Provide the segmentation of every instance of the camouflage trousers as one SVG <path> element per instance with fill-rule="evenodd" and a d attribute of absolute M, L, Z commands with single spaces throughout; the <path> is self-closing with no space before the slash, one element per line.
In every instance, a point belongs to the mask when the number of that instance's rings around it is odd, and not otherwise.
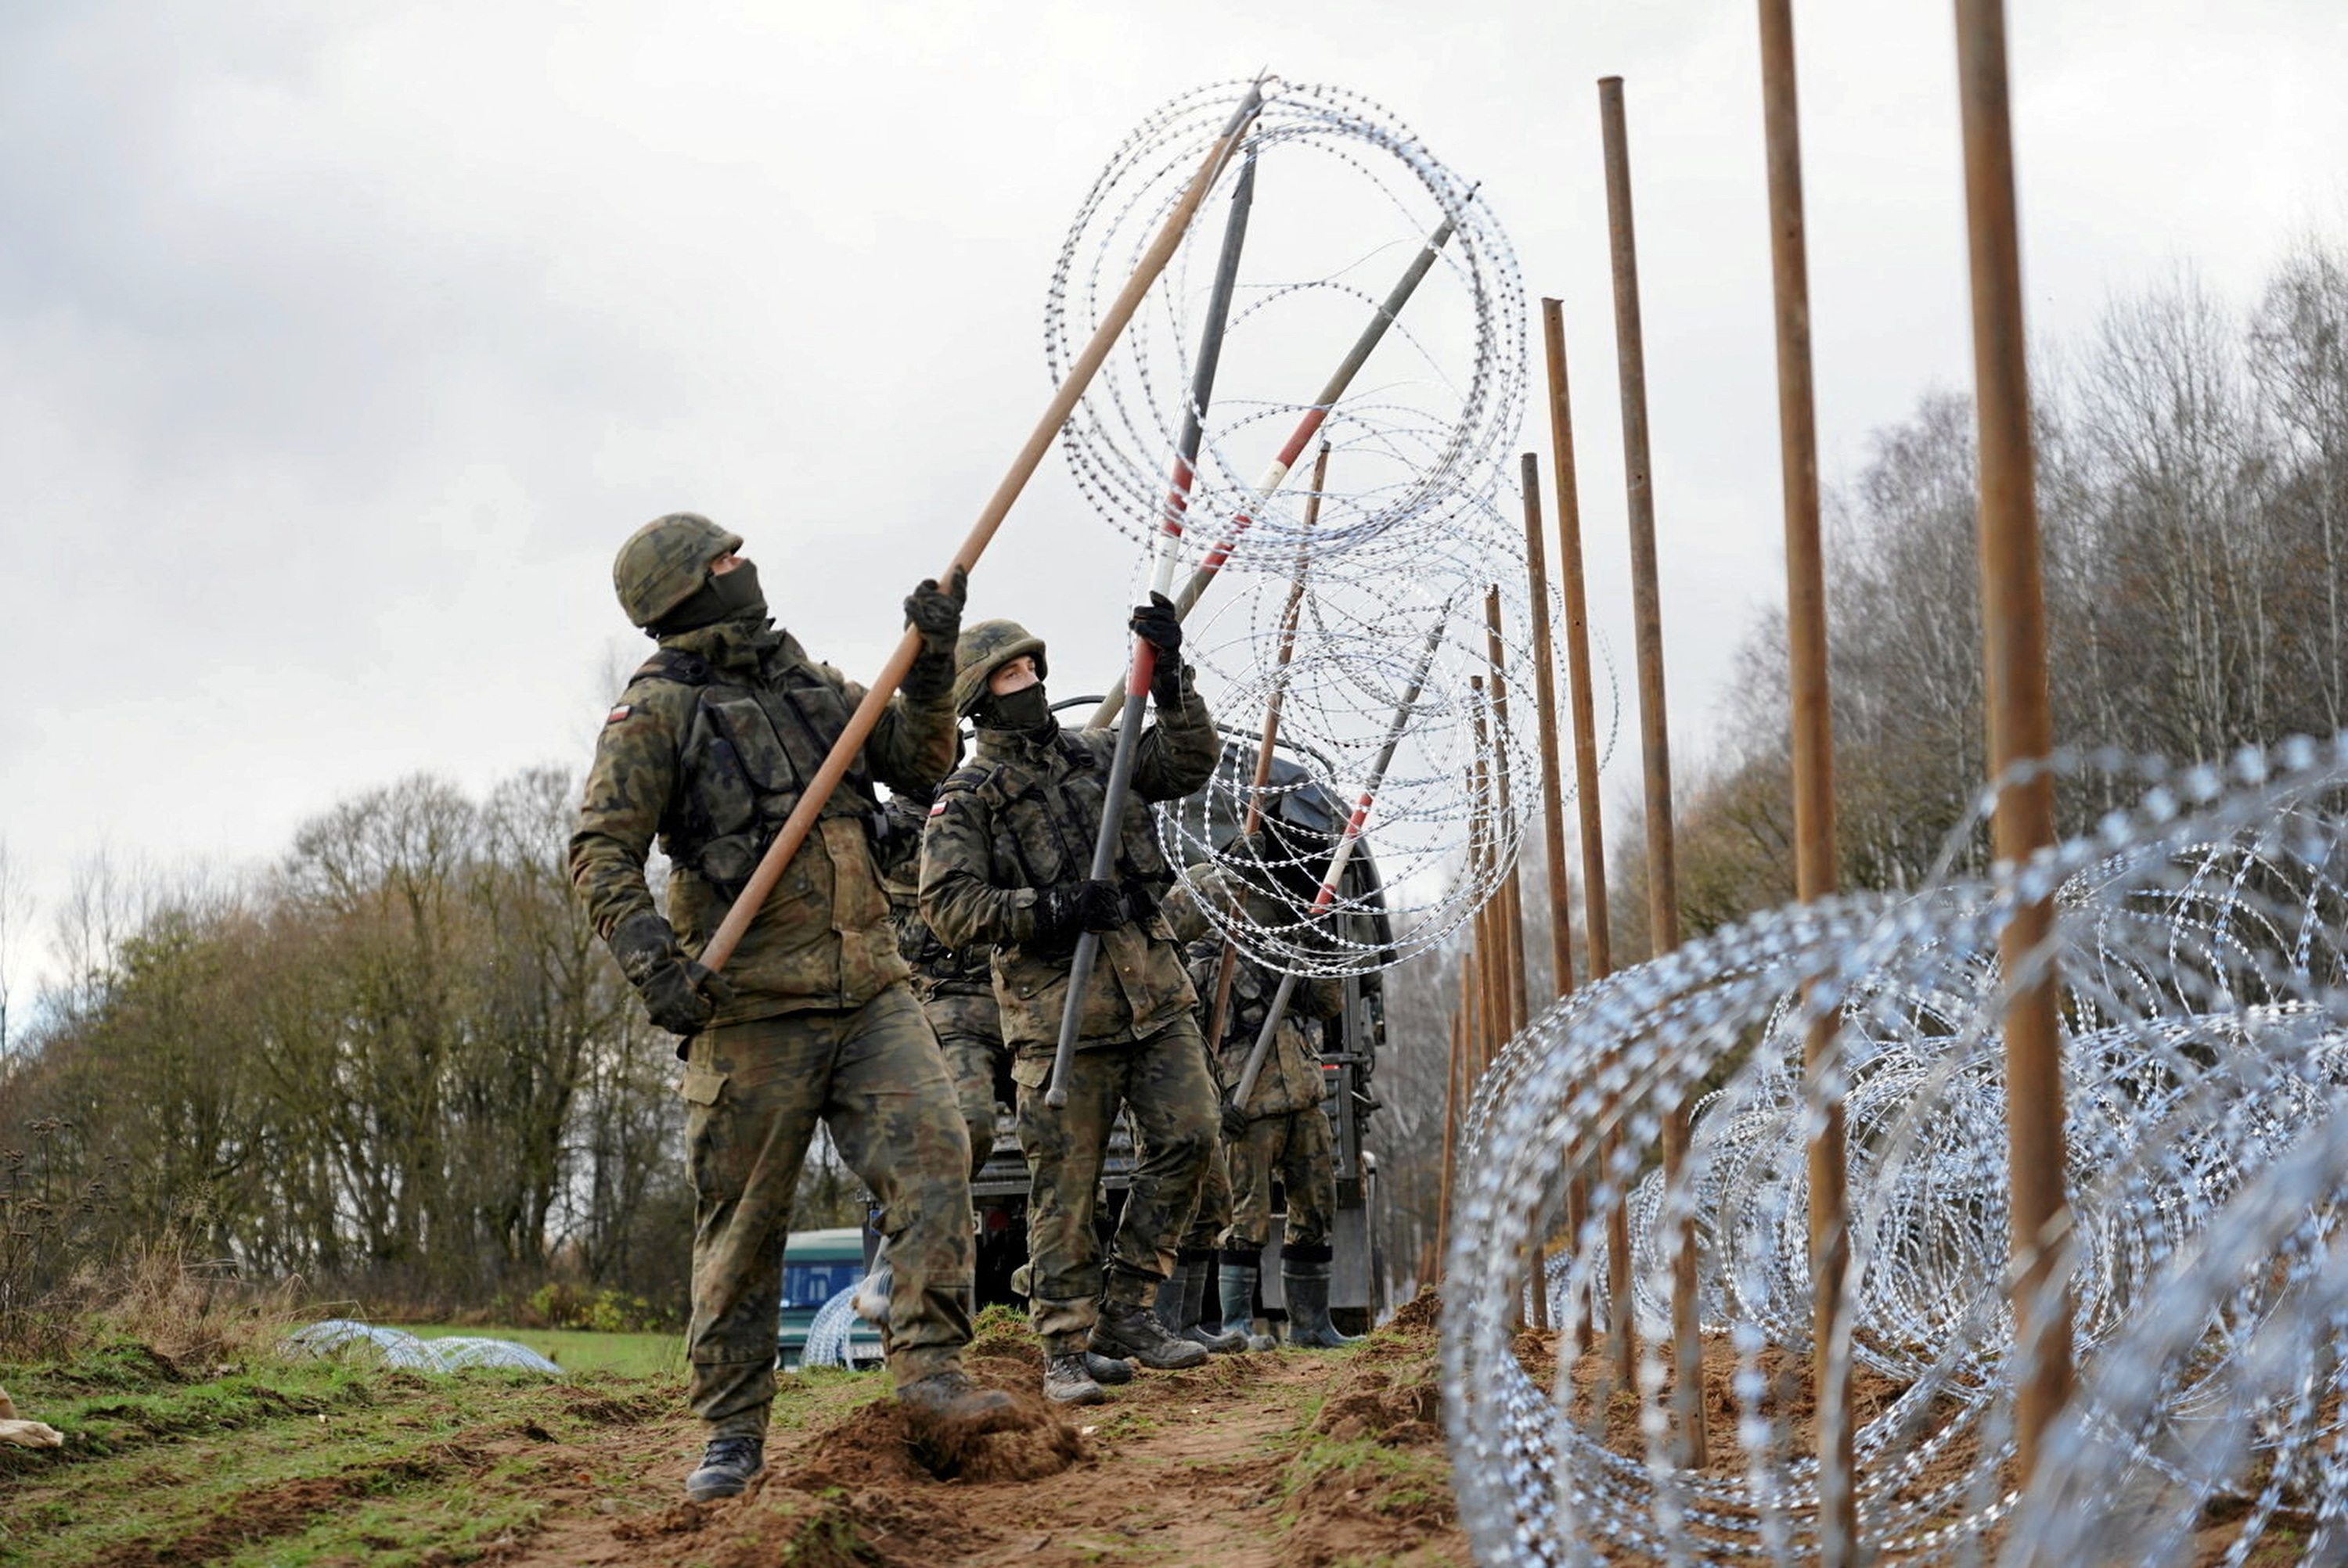
<path fill-rule="evenodd" d="M 1010 1053 L 1002 1037 L 999 1008 L 991 993 L 981 995 L 949 993 L 931 996 L 922 1005 L 935 1033 L 955 1091 L 971 1147 L 969 1174 L 974 1179 L 991 1154 L 996 1132 L 996 1082 L 998 1069 L 1008 1066 Z"/>
<path fill-rule="evenodd" d="M 1180 1251 L 1214 1251 L 1232 1217 L 1233 1192 L 1224 1142 L 1219 1136 L 1211 1141 L 1207 1168 L 1189 1225 L 1178 1238 Z"/>
<path fill-rule="evenodd" d="M 1251 1121 L 1245 1136 L 1228 1143 L 1231 1190 L 1231 1221 L 1222 1245 L 1229 1251 L 1260 1251 L 1269 1239 L 1272 1179 L 1277 1174 L 1286 1197 L 1284 1246 L 1315 1246 L 1326 1242 L 1335 1212 L 1333 1141 L 1329 1118 L 1317 1105 Z"/>
<path fill-rule="evenodd" d="M 1175 1243 L 1190 1218 L 1216 1134 L 1216 1099 L 1195 1020 L 1188 1018 L 1136 1041 L 1084 1048 L 1071 1057 L 1066 1107 L 1055 1111 L 1045 1102 L 1052 1059 L 1048 1051 L 1023 1052 L 1014 1067 L 1018 1084 L 1018 1133 L 1031 1174 L 1028 1224 L 1031 1324 L 1049 1355 L 1081 1350 L 1103 1298 L 1123 1305 L 1145 1304 L 1172 1268 Z M 1129 1190 L 1104 1269 L 1094 1225 L 1099 1176 L 1120 1102 L 1130 1109 L 1138 1146 Z"/>
<path fill-rule="evenodd" d="M 696 1199 L 690 1331 L 691 1409 L 716 1436 L 762 1433 L 775 1387 L 783 1257 L 799 1173 L 819 1118 L 827 1125 L 842 1159 L 877 1197 L 894 1279 L 884 1343 L 895 1387 L 956 1367 L 971 1330 L 962 1297 L 973 1276 L 965 1136 L 935 1039 L 906 985 L 897 983 L 856 1010 L 807 1010 L 716 1028 L 691 1039 L 681 1092 L 688 1102 L 685 1143 Z"/>

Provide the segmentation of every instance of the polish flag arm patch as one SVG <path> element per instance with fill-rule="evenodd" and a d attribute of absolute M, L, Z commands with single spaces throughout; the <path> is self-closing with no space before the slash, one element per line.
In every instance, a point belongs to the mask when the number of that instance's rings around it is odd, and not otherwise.
<path fill-rule="evenodd" d="M 605 722 L 607 725 L 619 723 L 626 719 L 632 712 L 632 704 L 622 703 L 611 708 Z"/>
<path fill-rule="evenodd" d="M 947 808 L 946 804 L 942 799 L 933 804 L 927 815 L 932 818 L 936 817 L 943 814 Z"/>

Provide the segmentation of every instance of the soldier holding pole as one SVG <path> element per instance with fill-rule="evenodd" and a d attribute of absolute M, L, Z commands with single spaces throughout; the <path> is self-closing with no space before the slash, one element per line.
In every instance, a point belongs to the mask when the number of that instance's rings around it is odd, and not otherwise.
<path fill-rule="evenodd" d="M 1045 642 L 1007 620 L 982 622 L 961 637 L 953 703 L 977 723 L 976 758 L 942 785 L 924 835 L 920 912 L 940 939 L 953 946 L 992 945 L 994 986 L 1018 1091 L 1018 1133 L 1032 1173 L 1029 1214 L 1031 1321 L 1045 1349 L 1045 1394 L 1059 1403 L 1094 1403 L 1106 1397 L 1086 1367 L 1086 1349 L 1165 1369 L 1198 1364 L 1207 1350 L 1167 1332 L 1149 1311 L 1158 1285 L 1170 1274 L 1179 1234 L 1191 1217 L 1215 1133 L 1216 1106 L 1194 1010 L 1196 999 L 1159 902 L 1173 880 L 1146 805 L 1200 788 L 1220 756 L 1221 740 L 1179 652 L 1181 631 L 1171 605 L 1160 598 L 1134 612 L 1133 631 L 1157 653 L 1149 688 L 1158 718 L 1132 748 L 1130 791 L 1117 814 L 1109 876 L 1092 876 L 1088 855 L 1103 825 L 1115 735 L 1107 729 L 1063 730 L 1048 710 Z M 1098 1175 L 1119 1104 L 1132 1109 L 1138 1155 L 1123 1214 L 1104 1265 L 1093 1228 Z M 1066 1104 L 1048 1102 L 1064 1010 L 1079 1009 L 1073 1050 L 1059 1083 Z M 1080 936 L 1095 936 L 1101 958 L 1074 998 L 1071 968 Z"/>

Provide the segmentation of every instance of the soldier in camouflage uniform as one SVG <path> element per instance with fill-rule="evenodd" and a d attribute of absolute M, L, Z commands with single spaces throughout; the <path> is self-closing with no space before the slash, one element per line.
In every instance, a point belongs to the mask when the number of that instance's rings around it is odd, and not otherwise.
<path fill-rule="evenodd" d="M 959 1368 L 970 1325 L 958 1293 L 971 1274 L 966 1142 L 939 1049 L 907 986 L 868 837 L 875 777 L 899 788 L 927 789 L 953 764 L 952 658 L 964 587 L 924 582 L 905 603 L 923 650 L 805 842 L 761 907 L 721 978 L 695 962 L 864 693 L 769 622 L 753 567 L 736 555 L 742 538 L 694 514 L 670 514 L 639 529 L 619 550 L 613 580 L 623 609 L 658 644 L 603 723 L 569 858 L 576 895 L 660 1028 L 682 1037 L 688 1162 L 695 1191 L 690 1403 L 709 1440 L 686 1489 L 695 1499 L 737 1494 L 760 1467 L 778 1348 L 782 1258 L 798 1176 L 818 1120 L 881 1203 L 895 1274 L 884 1340 L 897 1397 L 919 1425 L 972 1434 L 1015 1423 L 1009 1396 L 973 1386 Z M 643 868 L 655 834 L 672 864 L 666 919 L 656 910 Z"/>
<path fill-rule="evenodd" d="M 1131 789 L 1120 823 L 1115 879 L 1089 878 L 1115 736 L 1111 730 L 1062 731 L 1048 711 L 1043 642 L 1010 621 L 982 622 L 961 638 L 954 704 L 977 722 L 977 758 L 941 785 L 923 841 L 922 916 L 949 946 L 992 945 L 994 982 L 1018 1089 L 1018 1133 L 1031 1170 L 1029 1224 L 1031 1319 L 1046 1352 L 1045 1395 L 1063 1403 L 1093 1402 L 1106 1397 L 1085 1366 L 1086 1349 L 1159 1368 L 1196 1365 L 1205 1350 L 1166 1333 L 1148 1307 L 1194 1204 L 1214 1132 L 1214 1099 L 1179 948 L 1157 905 L 1171 879 L 1146 803 L 1180 797 L 1203 784 L 1220 756 L 1220 739 L 1179 655 L 1180 627 L 1170 604 L 1159 597 L 1135 613 L 1133 629 L 1159 651 L 1151 688 L 1158 721 L 1139 738 Z M 1138 1158 L 1106 1269 L 1093 1231 L 1097 1179 L 1120 1102 L 1132 1111 Z M 1085 929 L 1100 934 L 1100 957 L 1080 1004 L 1080 1032 L 1061 1111 L 1045 1102 L 1076 939 Z"/>
<path fill-rule="evenodd" d="M 969 1174 L 974 1180 L 992 1152 L 995 1136 L 997 1075 L 1011 1064 L 993 988 L 990 949 L 983 947 L 951 948 L 921 919 L 918 906 L 920 838 L 933 792 L 900 793 L 888 804 L 886 890 L 900 951 L 911 969 L 915 993 L 936 1036 L 956 1090 L 971 1150 Z"/>
<path fill-rule="evenodd" d="M 1282 976 L 1241 950 L 1237 958 L 1224 1032 L 1215 1052 L 1232 1194 L 1230 1225 L 1221 1241 L 1220 1288 L 1225 1325 L 1245 1324 L 1251 1315 L 1263 1247 L 1269 1240 L 1273 1176 L 1277 1175 L 1286 1197 L 1282 1270 L 1292 1345 L 1329 1348 L 1347 1343 L 1327 1317 L 1332 1249 L 1327 1241 L 1336 1208 L 1330 1119 L 1320 1106 L 1327 1091 L 1317 1052 L 1323 1022 L 1344 1010 L 1343 981 L 1327 977 L 1298 981 L 1245 1105 L 1233 1099 Z M 1210 897 L 1241 897 L 1247 918 L 1262 926 L 1284 926 L 1296 918 L 1291 907 L 1210 870 L 1196 877 Z M 1210 999 L 1223 951 L 1220 936 L 1192 942 L 1186 955 L 1193 983 Z"/>

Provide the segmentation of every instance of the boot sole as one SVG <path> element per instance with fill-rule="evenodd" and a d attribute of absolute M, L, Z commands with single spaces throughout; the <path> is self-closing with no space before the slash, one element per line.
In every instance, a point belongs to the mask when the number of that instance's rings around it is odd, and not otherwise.
<path fill-rule="evenodd" d="M 1110 1398 L 1107 1391 L 1095 1383 L 1082 1390 L 1063 1394 L 1047 1389 L 1043 1391 L 1046 1401 L 1062 1406 L 1077 1406 L 1107 1403 Z"/>
<path fill-rule="evenodd" d="M 688 1501 L 697 1502 L 706 1501 L 740 1495 L 747 1490 L 748 1481 L 762 1471 L 737 1481 L 696 1487 L 689 1482 L 685 1489 Z"/>

